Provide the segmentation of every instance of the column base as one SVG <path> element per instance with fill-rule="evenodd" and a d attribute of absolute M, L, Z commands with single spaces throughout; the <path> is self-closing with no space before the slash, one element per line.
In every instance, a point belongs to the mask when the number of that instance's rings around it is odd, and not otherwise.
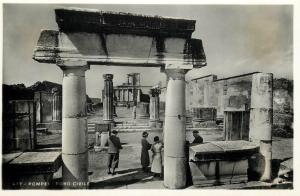
<path fill-rule="evenodd" d="M 104 124 L 110 124 L 112 128 L 113 127 L 115 126 L 115 124 L 114 120 L 103 120 Z"/>
<path fill-rule="evenodd" d="M 192 122 L 194 128 L 213 128 L 217 127 L 216 121 L 214 120 L 209 120 L 197 119 L 193 119 Z"/>
<path fill-rule="evenodd" d="M 186 158 L 182 157 L 171 157 L 165 156 L 164 169 L 164 186 L 170 189 L 181 189 L 186 187 L 186 160 L 187 162 Z"/>
<path fill-rule="evenodd" d="M 162 128 L 162 121 L 161 121 L 158 119 L 154 120 L 150 120 L 149 122 L 149 126 L 153 128 Z"/>
<path fill-rule="evenodd" d="M 141 119 L 146 119 L 150 118 L 150 115 L 138 115 L 138 118 Z"/>

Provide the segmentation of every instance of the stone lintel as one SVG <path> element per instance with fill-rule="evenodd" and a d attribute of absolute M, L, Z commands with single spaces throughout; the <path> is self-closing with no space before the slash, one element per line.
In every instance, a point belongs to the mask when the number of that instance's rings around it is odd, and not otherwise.
<path fill-rule="evenodd" d="M 104 12 L 99 10 L 92 9 L 72 8 L 62 8 L 58 9 L 55 9 L 56 19 L 60 31 L 71 32 L 87 32 L 94 33 L 92 32 L 110 34 L 110 33 L 123 34 L 141 35 L 145 36 L 174 37 L 191 37 L 192 32 L 195 30 L 195 20 L 179 19 L 164 17 L 156 16 L 140 15 L 129 13 L 108 12 Z"/>
<path fill-rule="evenodd" d="M 67 32 L 61 32 L 53 30 L 43 30 L 34 51 L 33 59 L 42 63 L 50 63 L 54 64 L 58 61 L 63 61 L 72 59 L 76 59 L 87 62 L 89 64 L 98 65 L 152 67 L 166 67 L 166 69 L 172 69 L 176 68 L 187 69 L 198 68 L 206 66 L 206 59 L 201 40 L 197 39 L 166 37 L 160 41 L 155 37 L 148 37 L 129 34 L 107 34 L 104 36 L 98 33 L 80 32 L 71 33 Z M 120 43 L 118 45 L 114 43 Z"/>

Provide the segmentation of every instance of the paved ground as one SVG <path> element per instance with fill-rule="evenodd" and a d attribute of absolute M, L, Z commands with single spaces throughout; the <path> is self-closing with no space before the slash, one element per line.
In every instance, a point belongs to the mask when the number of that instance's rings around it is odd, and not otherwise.
<path fill-rule="evenodd" d="M 107 157 L 106 151 L 95 152 L 93 148 L 90 149 L 89 154 L 89 167 L 90 173 L 89 180 L 91 189 L 108 189 L 117 188 L 124 189 L 122 188 L 137 189 L 159 189 L 164 188 L 161 179 L 154 178 L 151 174 L 142 172 L 140 168 L 140 141 L 142 132 L 134 132 L 130 133 L 120 133 L 119 136 L 123 145 L 123 149 L 120 154 L 120 164 L 116 176 L 107 175 L 106 171 Z M 277 138 L 273 138 L 273 146 L 272 150 L 273 154 L 273 159 L 282 160 L 293 157 L 293 139 L 289 138 Z M 57 147 L 61 146 L 61 133 L 57 131 L 50 134 L 38 134 L 37 140 L 40 147 Z M 202 129 L 204 130 L 200 130 L 200 134 L 204 139 L 206 141 L 222 140 L 223 135 L 222 131 Z M 91 122 L 98 122 L 102 120 L 101 114 L 96 114 L 98 115 L 89 116 L 88 121 Z M 149 141 L 152 142 L 155 135 L 162 136 L 161 131 L 154 131 L 149 133 Z M 94 140 L 94 134 L 89 134 L 89 143 L 92 148 Z M 124 120 L 132 120 L 128 117 L 123 117 L 121 113 L 117 119 L 119 121 Z M 192 133 L 187 131 L 187 140 L 192 141 Z M 56 178 L 61 176 L 61 171 L 55 174 Z M 227 188 L 233 189 L 237 187 L 224 186 L 223 189 Z M 188 187 L 192 189 L 197 187 Z M 219 187 L 211 187 L 215 189 Z M 122 112 L 126 113 L 126 110 Z"/>

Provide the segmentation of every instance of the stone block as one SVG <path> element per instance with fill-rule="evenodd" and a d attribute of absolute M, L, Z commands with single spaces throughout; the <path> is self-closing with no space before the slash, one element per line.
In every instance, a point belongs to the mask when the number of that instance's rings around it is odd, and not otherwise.
<path fill-rule="evenodd" d="M 20 154 L 16 154 L 19 156 L 6 156 L 6 161 L 9 158 L 10 161 L 5 163 L 4 168 L 5 166 L 5 173 L 3 181 L 3 188 L 8 189 L 43 189 L 48 187 L 51 183 L 52 178 L 53 174 L 60 168 L 62 163 L 61 158 L 61 152 L 52 151 L 50 152 L 25 152 Z"/>

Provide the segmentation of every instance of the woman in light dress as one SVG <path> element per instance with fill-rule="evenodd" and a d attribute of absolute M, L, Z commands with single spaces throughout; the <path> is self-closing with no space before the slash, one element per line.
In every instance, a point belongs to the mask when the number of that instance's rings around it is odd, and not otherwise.
<path fill-rule="evenodd" d="M 153 172 L 155 177 L 157 176 L 162 177 L 162 156 L 163 144 L 159 141 L 159 137 L 157 136 L 155 136 L 154 139 L 154 144 L 152 144 L 151 151 L 153 152 L 152 159 L 151 172 Z"/>

